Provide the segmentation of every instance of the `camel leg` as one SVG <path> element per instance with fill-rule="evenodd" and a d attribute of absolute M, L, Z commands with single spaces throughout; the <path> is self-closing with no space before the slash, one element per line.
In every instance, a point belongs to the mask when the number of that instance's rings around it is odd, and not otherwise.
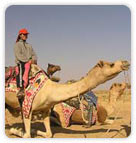
<path fill-rule="evenodd" d="M 23 137 L 24 134 L 23 131 L 19 130 L 15 128 L 11 128 L 10 131 L 11 134 L 21 137 Z"/>
<path fill-rule="evenodd" d="M 31 122 L 32 112 L 30 112 L 29 118 L 25 118 L 23 115 L 24 124 L 25 128 L 25 132 L 23 136 L 23 138 L 31 138 L 31 133 L 30 135 L 31 131 Z"/>
<path fill-rule="evenodd" d="M 44 125 L 46 129 L 46 132 L 39 131 L 38 129 L 37 134 L 38 135 L 42 136 L 46 138 L 51 138 L 52 136 L 52 134 L 50 126 L 50 121 L 49 112 L 48 112 L 44 119 Z"/>

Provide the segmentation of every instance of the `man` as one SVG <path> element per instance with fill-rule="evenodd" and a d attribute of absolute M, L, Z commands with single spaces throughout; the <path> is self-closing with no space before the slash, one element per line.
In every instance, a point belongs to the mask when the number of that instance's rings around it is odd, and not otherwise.
<path fill-rule="evenodd" d="M 24 88 L 26 88 L 28 84 L 28 76 L 30 68 L 31 63 L 36 64 L 37 64 L 37 57 L 31 45 L 26 42 L 26 41 L 28 37 L 29 31 L 28 33 L 27 29 L 23 29 L 19 30 L 18 36 L 14 47 L 15 61 L 17 65 L 16 71 L 16 75 L 17 87 L 19 89 L 19 93 L 18 91 L 17 96 L 19 99 L 23 97 L 24 95 Z"/>

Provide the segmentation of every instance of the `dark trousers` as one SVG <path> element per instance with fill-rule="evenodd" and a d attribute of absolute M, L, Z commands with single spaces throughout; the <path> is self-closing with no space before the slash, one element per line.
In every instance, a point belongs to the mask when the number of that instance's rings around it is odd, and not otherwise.
<path fill-rule="evenodd" d="M 19 72 L 18 76 L 17 74 L 16 77 L 17 87 L 20 88 L 24 88 L 23 83 L 24 85 L 23 76 L 25 69 L 25 62 L 21 62 L 21 60 L 19 64 L 17 64 Z"/>

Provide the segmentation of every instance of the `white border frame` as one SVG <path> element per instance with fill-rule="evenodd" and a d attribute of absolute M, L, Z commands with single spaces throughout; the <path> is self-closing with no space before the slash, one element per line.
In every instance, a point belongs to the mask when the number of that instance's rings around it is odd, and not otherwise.
<path fill-rule="evenodd" d="M 57 142 L 61 143 L 66 142 L 70 142 L 74 143 L 78 142 L 79 143 L 83 142 L 86 143 L 88 142 L 99 143 L 103 141 L 106 143 L 115 143 L 115 141 L 118 141 L 118 143 L 123 143 L 121 142 L 128 143 L 133 143 L 135 139 L 136 133 L 136 120 L 135 122 L 136 114 L 136 103 L 135 105 L 136 97 L 136 90 L 134 90 L 134 87 L 136 87 L 136 55 L 136 27 L 135 29 L 136 23 L 136 0 L 110 0 L 112 1 L 106 0 L 65 0 L 65 2 L 62 0 L 45 0 L 47 1 L 39 0 L 38 1 L 32 0 L 19 0 L 21 1 L 15 0 L 2 0 L 0 6 L 0 35 L 1 39 L 0 44 L 0 86 L 1 84 L 0 94 L 1 98 L 0 103 L 1 107 L 0 112 L 0 127 L 1 125 L 0 138 L 2 143 L 25 143 L 39 143 L 50 142 L 48 143 Z M 55 138 L 48 139 L 40 138 L 33 138 L 29 139 L 15 138 L 8 138 L 5 134 L 5 111 L 4 107 L 5 103 L 5 90 L 4 86 L 5 78 L 4 74 L 5 60 L 5 12 L 6 8 L 11 5 L 125 5 L 130 8 L 131 12 L 131 44 L 131 79 L 132 77 L 131 83 L 132 87 L 131 89 L 132 93 L 131 102 L 131 118 L 132 116 L 131 123 L 131 133 L 129 137 L 127 138 L 117 138 L 113 139 L 109 138 L 102 138 L 104 139 L 98 138 L 86 138 L 88 139 L 83 138 L 79 139 L 73 138 L 74 139 L 68 138 L 69 139 L 61 138 L 63 139 Z"/>

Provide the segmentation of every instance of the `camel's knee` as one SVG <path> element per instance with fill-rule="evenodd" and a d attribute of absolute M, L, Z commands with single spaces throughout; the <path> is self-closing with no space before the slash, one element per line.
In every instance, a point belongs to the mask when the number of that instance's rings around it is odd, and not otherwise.
<path fill-rule="evenodd" d="M 23 138 L 31 138 L 31 135 L 28 133 L 24 133 Z"/>
<path fill-rule="evenodd" d="M 52 138 L 52 136 L 53 136 L 51 132 L 50 133 L 46 133 L 46 138 Z"/>

